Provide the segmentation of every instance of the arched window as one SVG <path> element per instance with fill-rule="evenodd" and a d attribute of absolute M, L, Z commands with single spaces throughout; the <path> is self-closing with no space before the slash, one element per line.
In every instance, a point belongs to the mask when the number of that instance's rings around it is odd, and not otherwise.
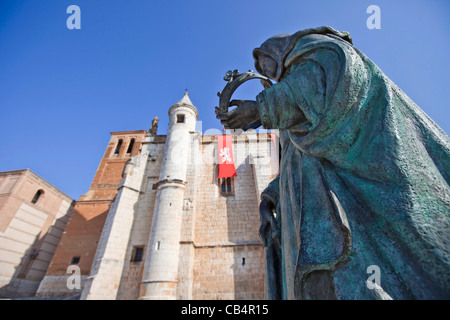
<path fill-rule="evenodd" d="M 133 137 L 130 141 L 127 151 L 127 153 L 132 153 L 133 148 L 135 141 L 135 140 Z"/>
<path fill-rule="evenodd" d="M 44 192 L 42 189 L 39 189 L 36 193 L 31 201 L 32 204 L 38 203 L 37 202 L 41 196 Z"/>
<path fill-rule="evenodd" d="M 115 150 L 114 153 L 115 154 L 119 154 L 123 141 L 122 139 L 119 139 Z"/>

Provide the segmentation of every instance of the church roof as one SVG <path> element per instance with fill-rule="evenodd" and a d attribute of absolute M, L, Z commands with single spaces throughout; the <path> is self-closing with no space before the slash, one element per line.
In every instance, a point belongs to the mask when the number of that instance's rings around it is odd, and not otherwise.
<path fill-rule="evenodd" d="M 189 97 L 188 92 L 186 92 L 182 99 L 179 101 L 169 109 L 169 117 L 172 111 L 172 110 L 178 106 L 182 106 L 188 107 L 191 109 L 192 109 L 196 116 L 197 119 L 198 117 L 198 112 L 196 108 L 191 101 Z"/>
<path fill-rule="evenodd" d="M 184 96 L 177 104 L 186 104 L 194 106 L 193 105 L 193 104 L 190 99 L 187 91 Z"/>

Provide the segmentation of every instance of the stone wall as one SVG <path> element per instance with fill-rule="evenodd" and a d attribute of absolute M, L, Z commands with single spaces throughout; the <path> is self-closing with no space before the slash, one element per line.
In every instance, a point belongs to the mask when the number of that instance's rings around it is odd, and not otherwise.
<path fill-rule="evenodd" d="M 259 224 L 259 194 L 262 189 L 255 184 L 255 174 L 261 175 L 260 182 L 265 177 L 267 182 L 273 177 L 270 173 L 270 148 L 271 140 L 264 134 L 260 136 L 251 134 L 238 136 L 233 138 L 233 151 L 237 175 L 234 179 L 234 194 L 225 196 L 220 193 L 217 177 L 217 165 L 210 161 L 212 153 L 217 160 L 217 142 L 213 136 L 203 136 L 201 149 L 204 163 L 197 168 L 195 211 L 193 243 L 194 255 L 192 284 L 193 288 L 192 299 L 264 299 L 264 251 L 258 236 Z"/>
<path fill-rule="evenodd" d="M 127 164 L 124 169 L 123 178 L 114 201 L 108 213 L 92 266 L 90 276 L 86 282 L 80 299 L 100 299 L 104 300 L 109 299 L 117 299 L 120 284 L 122 279 L 122 275 L 126 261 L 128 261 L 127 256 L 130 240 L 133 233 L 133 227 L 138 214 L 139 201 L 142 187 L 144 183 L 146 166 L 148 159 L 147 153 L 143 153 L 132 158 Z M 134 273 L 140 269 L 138 268 Z"/>
<path fill-rule="evenodd" d="M 139 298 L 139 292 L 143 271 L 149 237 L 149 231 L 151 227 L 156 195 L 156 190 L 154 186 L 158 180 L 163 156 L 164 144 L 165 140 L 163 136 L 160 136 L 155 139 L 151 138 L 143 144 L 143 152 L 147 152 L 147 161 L 145 175 L 142 181 L 141 194 L 135 208 L 133 225 L 128 245 L 119 287 L 118 290 L 117 299 L 129 299 L 133 300 Z M 141 261 L 135 262 L 131 261 L 134 248 L 142 246 L 144 254 Z"/>
<path fill-rule="evenodd" d="M 19 171 L 4 172 L 0 173 L 0 197 L 2 201 L 0 212 L 1 219 L 0 224 L 0 297 L 30 297 L 34 296 L 44 276 L 65 228 L 67 222 L 72 211 L 72 199 L 29 170 L 17 170 Z M 35 197 L 39 190 L 40 196 Z"/>

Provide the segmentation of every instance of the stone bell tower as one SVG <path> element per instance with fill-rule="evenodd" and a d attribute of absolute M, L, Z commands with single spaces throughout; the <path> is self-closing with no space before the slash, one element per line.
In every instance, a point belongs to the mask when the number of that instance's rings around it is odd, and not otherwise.
<path fill-rule="evenodd" d="M 154 212 L 151 230 L 140 291 L 140 299 L 148 300 L 153 299 L 176 299 L 178 279 L 180 240 L 182 221 L 183 203 L 191 142 L 191 133 L 195 131 L 195 127 L 198 116 L 198 111 L 193 105 L 187 93 L 183 98 L 169 109 L 169 122 L 163 160 L 159 180 L 156 184 L 157 192 Z"/>

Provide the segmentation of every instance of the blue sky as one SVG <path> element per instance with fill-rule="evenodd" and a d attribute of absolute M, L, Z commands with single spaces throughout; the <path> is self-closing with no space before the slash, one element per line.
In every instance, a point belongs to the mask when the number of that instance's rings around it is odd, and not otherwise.
<path fill-rule="evenodd" d="M 88 190 L 110 137 L 110 132 L 117 131 L 148 129 L 154 116 L 159 116 L 159 134 L 165 134 L 168 121 L 168 109 L 183 97 L 186 88 L 198 111 L 203 130 L 211 128 L 221 129 L 219 121 L 215 119 L 214 107 L 218 105 L 217 93 L 226 85 L 222 78 L 228 69 L 253 70 L 252 50 L 269 37 L 282 33 L 293 33 L 302 29 L 327 25 L 341 31 L 350 31 L 356 46 L 378 65 L 393 81 L 448 133 L 450 129 L 448 101 L 450 65 L 449 59 L 450 45 L 450 2 L 443 0 L 414 1 L 350 0 L 245 1 L 218 1 L 66 0 L 0 0 L 0 150 L 0 171 L 29 168 L 75 199 Z M 381 30 L 370 30 L 366 27 L 367 7 L 373 4 L 381 8 Z M 81 30 L 68 30 L 66 8 L 73 3 L 81 8 Z M 235 94 L 235 98 L 253 98 L 261 89 L 259 81 L 249 83 Z"/>

